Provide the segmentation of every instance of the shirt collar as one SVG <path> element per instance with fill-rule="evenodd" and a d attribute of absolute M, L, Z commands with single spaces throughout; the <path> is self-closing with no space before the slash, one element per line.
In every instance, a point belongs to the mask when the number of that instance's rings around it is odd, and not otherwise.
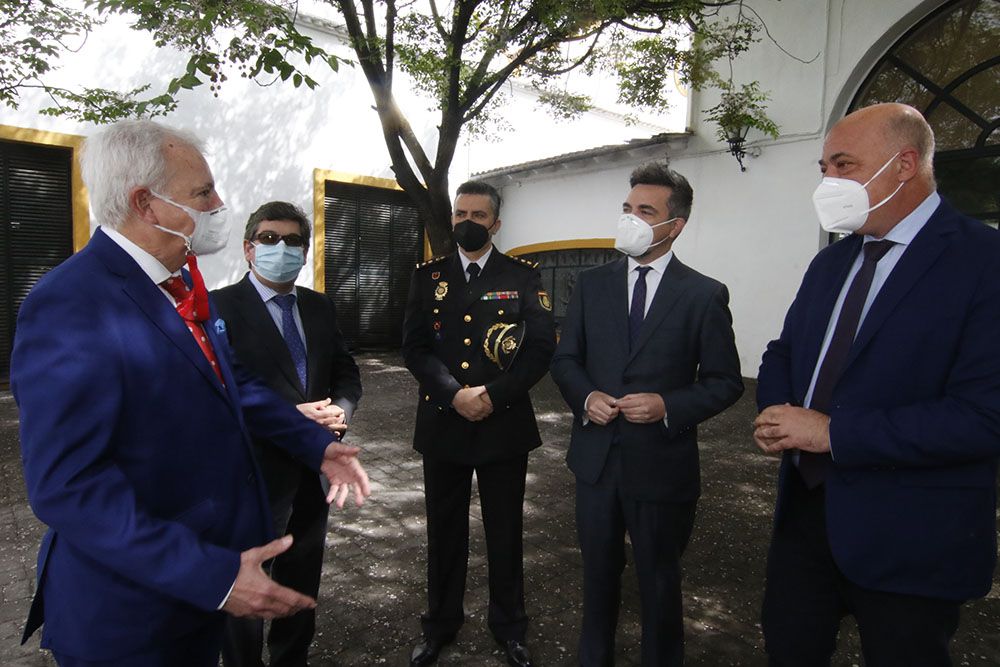
<path fill-rule="evenodd" d="M 633 257 L 628 257 L 628 270 L 629 274 L 634 271 L 636 267 L 643 266 L 649 267 L 654 271 L 662 276 L 673 256 L 673 251 L 671 250 L 664 255 L 648 264 L 642 265 Z"/>
<path fill-rule="evenodd" d="M 493 250 L 493 246 L 491 243 L 490 247 L 484 255 L 475 261 L 475 262 L 480 268 L 480 272 L 483 270 Z M 467 272 L 468 265 L 474 262 L 465 256 L 465 254 L 458 250 L 459 257 L 462 264 L 463 272 Z"/>
<path fill-rule="evenodd" d="M 258 278 L 253 271 L 249 271 L 247 275 L 251 283 L 257 291 L 261 298 L 265 303 L 283 294 L 263 284 Z M 290 293 L 291 294 L 296 297 L 296 291 L 294 287 Z"/>
<path fill-rule="evenodd" d="M 120 247 L 138 264 L 140 268 L 154 283 L 158 285 L 173 275 L 180 275 L 180 271 L 172 273 L 157 259 L 116 230 L 106 226 L 99 227 L 105 235 Z"/>
<path fill-rule="evenodd" d="M 941 196 L 935 190 L 910 213 L 898 223 L 885 235 L 884 239 L 892 241 L 897 244 L 905 246 L 912 242 L 915 237 L 926 224 L 931 216 L 941 203 Z M 865 235 L 864 242 L 878 240 L 875 236 Z"/>

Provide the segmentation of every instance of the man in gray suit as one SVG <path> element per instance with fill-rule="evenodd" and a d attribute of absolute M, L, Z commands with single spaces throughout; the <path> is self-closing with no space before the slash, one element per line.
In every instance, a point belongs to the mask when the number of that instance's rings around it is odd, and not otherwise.
<path fill-rule="evenodd" d="M 683 633 L 679 562 L 691 533 L 700 486 L 696 425 L 732 405 L 744 391 L 725 286 L 683 265 L 670 249 L 687 222 L 694 194 L 685 177 L 656 162 L 634 170 L 617 230 L 615 247 L 628 256 L 581 273 L 572 297 L 550 372 L 575 415 L 567 464 L 577 477 L 576 502 L 577 527 L 584 567 L 584 612 L 578 653 L 581 666 L 613 665 L 621 576 L 625 563 L 624 538 L 627 530 L 631 540 L 641 596 L 642 666 L 683 665 Z"/>

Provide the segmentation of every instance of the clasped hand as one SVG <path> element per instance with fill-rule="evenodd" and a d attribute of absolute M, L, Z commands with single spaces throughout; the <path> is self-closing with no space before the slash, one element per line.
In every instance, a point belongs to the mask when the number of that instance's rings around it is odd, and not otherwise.
<path fill-rule="evenodd" d="M 594 391 L 588 397 L 586 404 L 586 413 L 589 420 L 599 425 L 606 425 L 615 419 L 620 414 L 628 421 L 634 423 L 653 423 L 664 419 L 667 412 L 661 395 L 654 393 L 641 393 L 629 394 L 617 399 L 601 391 Z"/>
<path fill-rule="evenodd" d="M 467 387 L 459 390 L 453 399 L 452 406 L 463 418 L 473 422 L 483 420 L 493 412 L 493 405 L 485 386 L 480 385 L 475 387 Z"/>
<path fill-rule="evenodd" d="M 808 452 L 823 453 L 830 451 L 829 416 L 815 410 L 785 404 L 771 406 L 764 409 L 754 421 L 754 441 L 761 450 L 768 454 L 777 455 L 788 449 L 797 449 Z"/>
<path fill-rule="evenodd" d="M 342 435 L 347 429 L 345 418 L 345 411 L 340 406 L 333 404 L 331 397 L 319 401 L 302 403 L 295 406 L 301 413 L 313 421 L 322 426 L 332 433 Z"/>

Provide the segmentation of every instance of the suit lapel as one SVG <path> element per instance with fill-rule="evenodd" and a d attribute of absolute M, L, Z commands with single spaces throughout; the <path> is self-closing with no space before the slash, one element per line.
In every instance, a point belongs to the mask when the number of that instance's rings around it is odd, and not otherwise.
<path fill-rule="evenodd" d="M 598 303 L 610 303 L 610 310 L 606 316 L 614 330 L 613 338 L 620 345 L 622 356 L 626 358 L 629 354 L 628 310 L 628 290 L 627 275 L 628 269 L 627 259 L 623 257 L 615 262 L 610 267 L 609 279 L 602 281 L 600 286 L 605 292 L 603 299 L 594 299 Z"/>
<path fill-rule="evenodd" d="M 675 255 L 668 264 L 655 293 L 649 309 L 640 328 L 639 336 L 634 347 L 631 351 L 629 357 L 629 363 L 647 342 L 658 328 L 661 322 L 675 305 L 684 291 L 683 281 L 687 278 L 689 270 Z"/>
<path fill-rule="evenodd" d="M 111 271 L 122 277 L 122 290 L 125 294 L 151 322 L 159 330 L 185 355 L 214 389 L 225 398 L 230 398 L 218 379 L 185 323 L 159 289 L 126 252 L 104 234 L 98 231 L 90 242 Z"/>
<path fill-rule="evenodd" d="M 814 371 L 836 302 L 854 262 L 861 249 L 863 239 L 855 235 L 839 242 L 844 244 L 839 261 L 839 270 L 835 273 L 825 273 L 826 281 L 815 290 L 815 302 L 806 306 L 815 312 L 815 316 L 808 318 L 804 338 L 805 343 L 801 348 L 808 357 L 800 365 L 809 375 L 799 378 L 803 383 L 799 399 L 803 401 Z"/>
<path fill-rule="evenodd" d="M 260 295 L 247 276 L 239 283 L 238 302 L 239 311 L 257 339 L 266 349 L 268 354 L 277 361 L 282 374 L 291 387 L 296 388 L 305 398 L 305 390 L 302 386 L 286 343 Z M 302 317 L 304 326 L 307 318 Z"/>
<path fill-rule="evenodd" d="M 943 215 L 940 206 L 938 210 L 907 247 L 874 300 L 862 323 L 845 364 L 845 369 L 856 359 L 861 350 L 867 345 L 905 295 L 910 292 L 917 283 L 920 276 L 924 275 L 936 261 L 945 249 L 946 241 L 942 238 L 954 231 L 944 226 Z"/>

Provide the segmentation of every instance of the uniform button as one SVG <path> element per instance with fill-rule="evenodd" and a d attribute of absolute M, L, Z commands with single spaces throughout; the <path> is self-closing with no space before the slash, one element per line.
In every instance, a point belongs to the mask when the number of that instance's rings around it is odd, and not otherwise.
<path fill-rule="evenodd" d="M 463 341 L 466 346 L 470 346 L 471 344 L 471 339 L 467 338 L 465 338 L 464 341 Z"/>
<path fill-rule="evenodd" d="M 465 361 L 463 361 L 460 365 L 463 370 L 468 369 L 470 365 L 469 362 Z"/>
<path fill-rule="evenodd" d="M 470 385 L 466 384 L 467 385 L 463 385 L 463 388 L 467 389 L 470 388 Z"/>
<path fill-rule="evenodd" d="M 472 321 L 472 319 L 471 315 L 466 314 L 463 319 L 464 319 L 465 322 L 468 323 Z"/>
<path fill-rule="evenodd" d="M 433 311 L 434 314 L 438 314 L 439 313 L 439 309 L 438 308 L 434 308 Z"/>
<path fill-rule="evenodd" d="M 504 310 L 503 309 L 499 309 L 497 312 L 497 314 L 502 316 L 504 314 Z"/>
<path fill-rule="evenodd" d="M 425 395 L 424 399 L 425 401 L 429 401 L 430 400 L 430 396 L 429 395 Z"/>

